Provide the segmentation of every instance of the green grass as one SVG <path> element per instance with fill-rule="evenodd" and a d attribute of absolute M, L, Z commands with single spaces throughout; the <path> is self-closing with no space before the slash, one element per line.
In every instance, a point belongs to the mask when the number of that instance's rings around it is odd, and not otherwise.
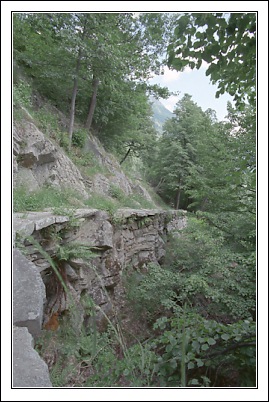
<path fill-rule="evenodd" d="M 153 202 L 149 201 L 139 194 L 135 194 L 127 195 L 121 190 L 121 188 L 116 185 L 111 184 L 110 187 L 109 192 L 111 197 L 115 199 L 119 204 L 119 208 L 124 208 L 124 207 L 136 209 L 144 208 L 145 209 L 152 209 L 156 208 L 155 204 Z"/>
<path fill-rule="evenodd" d="M 73 148 L 72 150 L 72 154 L 69 155 L 70 158 L 76 165 L 82 173 L 83 174 L 89 177 L 93 177 L 95 174 L 100 173 L 98 174 L 108 175 L 109 173 L 108 169 L 103 165 L 101 164 L 95 155 L 91 152 L 83 152 L 81 149 L 77 148 Z"/>
<path fill-rule="evenodd" d="M 77 207 L 77 202 L 82 201 L 74 191 L 66 189 L 64 190 L 59 190 L 49 187 L 43 188 L 37 191 L 29 192 L 25 187 L 19 187 L 14 189 L 13 196 L 13 212 L 36 211 L 42 210 L 45 208 L 54 208 L 59 209 Z M 90 198 L 84 201 L 83 202 L 85 207 L 89 207 L 106 211 L 112 215 L 120 208 L 125 208 L 142 209 L 140 208 L 150 209 L 155 208 L 155 205 L 145 199 L 140 195 L 133 195 L 127 196 L 119 187 L 112 185 L 109 197 L 107 196 L 95 193 L 91 194 Z"/>
<path fill-rule="evenodd" d="M 13 101 L 15 106 L 17 106 L 21 105 L 27 108 L 31 107 L 32 105 L 31 101 L 32 89 L 31 85 L 26 82 L 27 81 L 20 80 L 14 85 L 13 90 Z"/>
<path fill-rule="evenodd" d="M 13 196 L 13 212 L 36 211 L 43 210 L 44 208 L 55 207 L 70 207 L 74 206 L 76 199 L 77 201 L 78 195 L 72 190 L 57 190 L 49 187 L 40 189 L 40 190 L 31 193 L 23 187 L 19 187 L 14 189 Z"/>
<path fill-rule="evenodd" d="M 123 208 L 142 209 L 140 208 L 149 209 L 153 209 L 157 207 L 151 202 L 145 199 L 139 194 L 126 195 L 119 187 L 115 185 L 111 185 L 109 191 L 109 196 L 107 196 L 95 193 L 91 194 L 91 197 L 84 203 L 89 207 L 97 209 L 104 210 L 108 212 L 113 216 L 117 209 Z"/>
<path fill-rule="evenodd" d="M 119 207 L 120 209 L 120 205 L 117 201 L 103 195 L 95 193 L 93 193 L 89 199 L 85 201 L 85 205 L 91 208 L 98 209 L 106 211 L 111 214 L 113 214 Z"/>

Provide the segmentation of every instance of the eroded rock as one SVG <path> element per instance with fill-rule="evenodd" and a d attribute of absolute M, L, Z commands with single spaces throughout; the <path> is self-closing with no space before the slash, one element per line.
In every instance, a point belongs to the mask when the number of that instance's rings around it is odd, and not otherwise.
<path fill-rule="evenodd" d="M 13 329 L 13 387 L 25 388 L 27 387 L 31 388 L 40 387 L 52 387 L 52 384 L 50 380 L 48 368 L 46 364 L 34 349 L 34 342 L 33 338 L 26 328 L 19 328 L 15 326 Z"/>
<path fill-rule="evenodd" d="M 122 280 L 122 274 L 128 266 L 134 271 L 143 269 L 149 262 L 157 264 L 161 263 L 165 255 L 165 239 L 169 232 L 185 226 L 186 218 L 184 213 L 175 211 L 121 209 L 111 218 L 107 212 L 90 209 L 79 209 L 74 214 L 76 224 L 69 225 L 68 217 L 53 215 L 49 210 L 44 213 L 15 214 L 15 227 L 22 233 L 21 228 L 28 228 L 27 232 L 32 234 L 35 239 L 41 243 L 45 250 L 54 260 L 59 269 L 68 288 L 76 301 L 76 305 L 80 304 L 82 295 L 87 294 L 98 307 L 106 308 L 108 312 L 112 310 L 104 306 L 114 305 L 112 317 L 115 311 L 121 311 L 124 304 L 125 289 Z M 46 320 L 51 311 L 62 313 L 72 304 L 71 299 L 65 296 L 60 281 L 47 260 L 37 251 L 28 238 L 26 250 L 28 258 L 35 264 L 37 269 L 42 275 L 47 291 L 47 306 L 45 310 Z M 95 253 L 92 258 L 70 257 L 68 261 L 57 260 L 57 242 L 50 240 L 50 234 L 56 231 L 61 241 L 61 248 L 71 244 L 75 252 L 76 248 L 83 246 L 85 251 L 91 251 Z M 79 321 L 83 322 L 83 313 Z M 99 320 L 100 314 L 95 319 Z"/>
<path fill-rule="evenodd" d="M 30 333 L 36 338 L 40 335 L 43 318 L 43 314 L 45 299 L 45 287 L 40 275 L 35 265 L 24 256 L 19 250 L 15 248 L 13 254 L 14 259 L 13 272 L 13 323 L 18 326 L 23 327 L 27 327 Z"/>
<path fill-rule="evenodd" d="M 35 125 L 32 121 L 25 120 L 21 123 L 15 123 L 14 130 L 14 144 L 13 151 L 16 162 L 14 165 L 14 187 L 21 186 L 26 187 L 29 191 L 33 191 L 46 185 L 49 185 L 58 189 L 71 189 L 79 194 L 84 198 L 88 198 L 88 194 L 85 188 L 81 174 L 77 167 L 73 163 L 65 154 L 58 145 L 55 144 L 42 133 Z"/>

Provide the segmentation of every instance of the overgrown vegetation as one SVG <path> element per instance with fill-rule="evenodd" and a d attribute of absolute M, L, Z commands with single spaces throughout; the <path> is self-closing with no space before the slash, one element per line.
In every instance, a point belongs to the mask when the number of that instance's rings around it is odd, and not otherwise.
<path fill-rule="evenodd" d="M 14 13 L 14 59 L 27 78 L 14 77 L 14 117 L 22 118 L 22 105 L 36 119 L 41 130 L 55 140 L 65 149 L 84 175 L 90 178 L 101 172 L 110 180 L 110 172 L 89 152 L 83 152 L 89 129 L 115 154 L 125 170 L 135 175 L 139 171 L 149 182 L 168 207 L 188 209 L 188 227 L 177 236 L 169 238 L 163 265 L 150 264 L 125 278 L 128 301 L 138 318 L 145 320 L 153 335 L 148 339 L 140 338 L 127 345 L 118 316 L 113 323 L 91 297 L 81 298 L 82 302 L 94 324 L 97 311 L 103 314 L 108 324 L 108 330 L 99 334 L 95 325 L 78 333 L 70 324 L 70 314 L 61 318 L 60 330 L 52 334 L 47 331 L 37 344 L 37 349 L 45 359 L 57 349 L 57 357 L 50 370 L 53 386 L 103 387 L 255 387 L 256 383 L 256 304 L 256 120 L 255 99 L 256 15 L 252 13 L 213 13 L 174 15 L 155 13 L 139 13 L 138 17 L 131 13 L 76 13 L 66 14 Z M 203 111 L 187 93 L 177 103 L 173 118 L 165 122 L 163 135 L 158 137 L 152 123 L 147 95 L 168 96 L 167 90 L 147 85 L 147 79 L 152 72 L 160 73 L 164 65 L 158 59 L 167 50 L 169 67 L 181 71 L 187 66 L 200 69 L 203 61 L 208 62 L 207 73 L 219 88 L 217 96 L 226 91 L 234 97 L 237 106 L 228 105 L 228 116 L 224 122 L 218 122 L 214 110 Z M 51 207 L 60 212 L 66 207 L 74 207 L 74 196 L 71 191 L 59 191 L 49 188 L 29 193 L 22 187 L 14 190 L 14 211 L 33 211 Z M 118 208 L 155 207 L 141 196 L 128 195 L 115 184 L 110 184 L 107 197 L 93 192 L 83 205 L 108 211 L 113 222 L 118 224 L 115 213 Z M 36 90 L 69 117 L 66 127 L 61 126 L 57 118 L 47 107 L 34 108 L 33 95 Z M 58 261 L 67 261 L 71 257 L 84 255 L 90 250 L 59 245 L 57 255 Z"/>
<path fill-rule="evenodd" d="M 78 206 L 79 199 L 78 195 L 72 190 L 64 189 L 60 190 L 50 187 L 44 187 L 40 189 L 35 191 L 29 192 L 29 190 L 23 187 L 16 187 L 13 192 L 13 211 L 16 212 L 35 211 L 42 210 L 49 207 L 55 208 L 66 207 L 73 207 L 77 204 Z"/>

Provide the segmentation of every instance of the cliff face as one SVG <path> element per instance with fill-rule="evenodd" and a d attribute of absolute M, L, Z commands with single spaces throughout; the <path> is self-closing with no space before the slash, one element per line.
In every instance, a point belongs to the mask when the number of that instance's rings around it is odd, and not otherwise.
<path fill-rule="evenodd" d="M 81 174 L 79 170 L 57 145 L 47 138 L 44 135 L 31 121 L 25 120 L 22 122 L 14 124 L 13 147 L 13 169 L 14 187 L 23 186 L 27 188 L 29 192 L 40 189 L 45 186 L 51 186 L 55 188 L 71 188 L 83 197 L 87 199 L 88 195 Z"/>
<path fill-rule="evenodd" d="M 125 283 L 131 278 L 134 272 L 144 272 L 150 268 L 149 263 L 160 264 L 165 254 L 165 243 L 167 234 L 185 227 L 186 217 L 183 211 L 139 210 L 121 209 L 112 218 L 107 212 L 91 209 L 75 210 L 71 217 L 67 215 L 55 215 L 51 211 L 43 212 L 14 213 L 14 236 L 15 244 L 13 260 L 13 314 L 14 334 L 13 351 L 14 371 L 13 378 L 14 386 L 25 386 L 36 387 L 40 386 L 32 370 L 33 365 L 38 370 L 42 386 L 51 387 L 47 366 L 33 349 L 33 341 L 29 333 L 36 339 L 45 330 L 57 330 L 61 322 L 61 316 L 68 315 L 70 325 L 79 334 L 82 329 L 90 331 L 94 325 L 101 331 L 106 330 L 108 323 L 120 319 L 122 328 L 134 333 L 148 330 L 143 324 L 134 317 L 132 310 L 126 301 Z M 20 350 L 25 350 L 23 359 Z"/>
<path fill-rule="evenodd" d="M 98 140 L 94 137 L 89 135 L 86 141 L 84 149 L 84 155 L 93 160 L 93 158 L 106 173 L 101 170 L 89 176 L 82 173 L 56 142 L 46 136 L 38 129 L 34 120 L 30 114 L 24 109 L 25 117 L 20 121 L 14 121 L 13 142 L 13 178 L 14 188 L 22 186 L 30 192 L 39 190 L 45 186 L 49 186 L 58 190 L 65 189 L 70 189 L 78 195 L 84 200 L 91 197 L 93 193 L 109 197 L 111 185 L 117 186 L 126 197 L 134 194 L 138 194 L 154 204 L 147 190 L 142 187 L 138 181 L 132 181 L 125 175 L 116 159 L 110 154 L 106 152 Z"/>
<path fill-rule="evenodd" d="M 46 288 L 46 297 L 43 311 L 44 317 L 39 319 L 35 325 L 40 327 L 46 323 L 54 313 L 61 314 L 69 309 L 74 300 L 78 310 L 76 327 L 81 326 L 88 321 L 87 313 L 83 307 L 83 300 L 87 298 L 100 307 L 111 320 L 125 309 L 125 293 L 123 277 L 127 281 L 133 272 L 147 270 L 148 262 L 160 264 L 165 254 L 165 243 L 167 234 L 174 230 L 178 230 L 185 226 L 186 220 L 184 213 L 176 211 L 172 212 L 157 210 L 137 210 L 125 209 L 119 210 L 112 218 L 107 212 L 91 209 L 83 209 L 75 211 L 72 217 L 55 215 L 51 212 L 31 212 L 24 214 L 14 213 L 14 225 L 17 239 L 29 263 L 34 265 L 36 270 L 40 273 Z M 101 330 L 105 329 L 108 322 L 102 313 L 98 312 L 96 316 L 96 321 Z M 55 273 L 51 261 L 53 261 L 65 284 L 65 287 Z M 43 248 L 37 247 L 37 243 Z"/>

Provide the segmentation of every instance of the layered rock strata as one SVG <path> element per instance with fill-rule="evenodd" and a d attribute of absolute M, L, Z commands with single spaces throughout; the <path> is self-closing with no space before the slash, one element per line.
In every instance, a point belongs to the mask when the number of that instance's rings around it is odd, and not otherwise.
<path fill-rule="evenodd" d="M 89 328 L 95 323 L 100 331 L 106 330 L 109 321 L 114 322 L 115 317 L 120 317 L 124 328 L 131 327 L 132 316 L 126 303 L 125 284 L 132 273 L 147 270 L 149 263 L 161 264 L 165 254 L 165 242 L 169 233 L 182 229 L 186 224 L 186 216 L 184 211 L 173 211 L 120 209 L 112 216 L 106 212 L 94 209 L 78 209 L 74 211 L 67 211 L 61 215 L 55 215 L 52 211 L 21 213 L 14 214 L 14 236 L 15 240 L 14 261 L 14 325 L 25 326 L 34 337 L 44 328 L 49 328 L 50 320 L 56 315 L 60 317 L 73 311 L 70 323 L 78 333 L 83 326 Z M 89 301 L 94 308 L 89 310 Z"/>

